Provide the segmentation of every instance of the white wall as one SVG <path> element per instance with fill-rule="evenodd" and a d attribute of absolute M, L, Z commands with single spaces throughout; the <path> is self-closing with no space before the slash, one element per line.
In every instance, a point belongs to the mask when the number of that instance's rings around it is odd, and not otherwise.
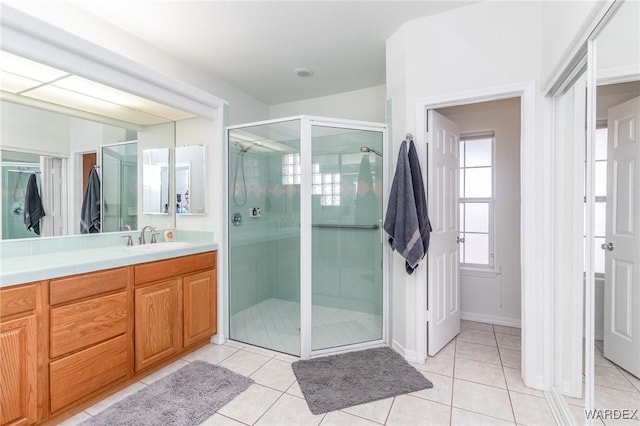
<path fill-rule="evenodd" d="M 176 145 L 205 145 L 205 186 L 207 201 L 206 207 L 207 211 L 205 216 L 177 215 L 176 220 L 176 229 L 213 231 L 217 241 L 222 241 L 223 233 L 223 214 L 224 184 L 225 180 L 224 173 L 224 163 L 223 134 L 222 123 L 218 120 L 212 120 L 204 118 L 194 118 L 176 122 Z"/>
<path fill-rule="evenodd" d="M 369 88 L 299 101 L 280 104 L 270 106 L 270 117 L 271 119 L 300 115 L 312 115 L 326 117 L 348 119 L 375 122 L 385 122 L 385 110 L 386 90 L 386 86 L 376 86 Z"/>
<path fill-rule="evenodd" d="M 509 99 L 438 109 L 439 112 L 458 124 L 462 133 L 489 131 L 495 131 L 495 163 L 494 168 L 495 178 L 494 211 L 496 268 L 501 272 L 497 277 L 462 271 L 461 276 L 461 295 L 462 317 L 465 319 L 519 327 L 521 317 L 520 215 L 520 98 Z"/>
<path fill-rule="evenodd" d="M 416 128 L 416 106 L 419 99 L 439 95 L 482 90 L 492 87 L 531 82 L 540 88 L 541 36 L 541 12 L 539 3 L 480 2 L 457 10 L 409 22 L 387 40 L 387 96 L 392 102 L 392 149 L 396 152 L 406 131 L 416 134 L 425 130 Z M 527 158 L 528 166 L 521 171 L 527 178 L 528 185 L 522 187 L 524 201 L 529 208 L 522 213 L 527 216 L 535 214 L 535 225 L 522 223 L 525 249 L 522 260 L 522 267 L 530 282 L 523 281 L 523 319 L 528 315 L 531 327 L 530 340 L 523 339 L 523 362 L 527 367 L 524 379 L 527 384 L 540 388 L 549 388 L 551 379 L 545 374 L 550 368 L 543 336 L 552 330 L 549 315 L 545 315 L 544 297 L 549 288 L 552 258 L 543 250 L 551 236 L 550 225 L 551 185 L 548 171 L 549 141 L 545 136 L 546 129 L 541 120 L 533 129 L 526 129 L 535 139 L 535 150 L 530 146 L 521 154 Z M 404 273 L 403 263 L 399 256 L 394 255 L 392 276 L 393 322 L 392 334 L 395 347 L 411 355 L 417 350 L 415 299 L 420 286 L 425 286 L 425 273 L 418 273 L 408 276 Z M 539 91 L 533 105 L 535 117 L 543 116 L 546 103 Z M 424 147 L 417 147 L 424 159 Z"/>

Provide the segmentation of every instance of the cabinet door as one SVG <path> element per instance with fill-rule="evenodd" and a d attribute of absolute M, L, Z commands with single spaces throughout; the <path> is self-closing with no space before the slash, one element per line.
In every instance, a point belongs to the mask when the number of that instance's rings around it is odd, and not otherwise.
<path fill-rule="evenodd" d="M 183 281 L 184 315 L 184 346 L 186 347 L 193 343 L 206 339 L 217 332 L 216 323 L 217 316 L 216 295 L 216 275 L 215 270 L 184 276 Z"/>
<path fill-rule="evenodd" d="M 35 314 L 30 316 L 0 323 L 0 383 L 2 387 L 0 394 L 0 425 L 25 425 L 34 424 L 37 419 L 37 323 Z"/>
<path fill-rule="evenodd" d="M 141 288 L 135 289 L 135 365 L 136 371 L 143 369 L 166 357 L 178 352 L 181 348 L 181 294 L 180 290 L 181 282 L 180 277 Z"/>

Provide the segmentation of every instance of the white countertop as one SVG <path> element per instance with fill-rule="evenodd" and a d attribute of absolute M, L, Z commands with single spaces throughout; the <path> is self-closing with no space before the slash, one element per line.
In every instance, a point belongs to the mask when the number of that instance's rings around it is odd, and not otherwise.
<path fill-rule="evenodd" d="M 141 247 L 137 246 L 133 248 L 123 245 L 75 250 L 60 251 L 51 253 L 1 258 L 0 263 L 0 287 L 4 287 L 36 281 L 49 279 L 100 270 L 194 254 L 218 249 L 218 244 L 207 242 L 197 242 L 179 243 L 163 243 L 157 247 Z"/>

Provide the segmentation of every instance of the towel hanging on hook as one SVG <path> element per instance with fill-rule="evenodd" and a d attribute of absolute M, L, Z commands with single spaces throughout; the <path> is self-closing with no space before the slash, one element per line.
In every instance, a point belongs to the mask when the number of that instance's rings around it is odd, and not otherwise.
<path fill-rule="evenodd" d="M 384 229 L 389 235 L 389 244 L 406 260 L 405 265 L 407 273 L 411 274 L 417 267 L 419 262 L 427 252 L 430 238 L 431 227 L 427 212 L 426 198 L 420 165 L 412 134 L 407 133 L 406 138 L 401 144 L 395 173 L 390 194 L 384 225 Z"/>

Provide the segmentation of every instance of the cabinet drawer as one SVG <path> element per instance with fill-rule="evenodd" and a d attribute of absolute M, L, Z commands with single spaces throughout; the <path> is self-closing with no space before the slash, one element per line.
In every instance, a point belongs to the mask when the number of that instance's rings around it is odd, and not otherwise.
<path fill-rule="evenodd" d="M 216 268 L 216 252 L 207 252 L 193 255 L 136 265 L 134 270 L 135 284 L 142 284 L 165 279 L 171 277 L 190 273 L 202 270 L 210 270 Z"/>
<path fill-rule="evenodd" d="M 126 288 L 128 279 L 128 268 L 125 267 L 84 274 L 50 281 L 50 304 L 55 305 L 115 291 Z"/>
<path fill-rule="evenodd" d="M 112 295 L 105 296 L 51 309 L 50 318 L 50 357 L 53 358 L 78 349 L 89 346 L 127 332 L 128 299 L 126 291 Z"/>
<path fill-rule="evenodd" d="M 128 377 L 127 356 L 127 341 L 126 336 L 120 336 L 108 341 L 61 359 L 50 364 L 50 397 L 51 413 L 55 412 L 84 397 L 118 380 Z"/>
<path fill-rule="evenodd" d="M 2 318 L 21 313 L 33 311 L 36 307 L 36 283 L 27 285 L 12 287 L 0 290 L 0 318 Z"/>

